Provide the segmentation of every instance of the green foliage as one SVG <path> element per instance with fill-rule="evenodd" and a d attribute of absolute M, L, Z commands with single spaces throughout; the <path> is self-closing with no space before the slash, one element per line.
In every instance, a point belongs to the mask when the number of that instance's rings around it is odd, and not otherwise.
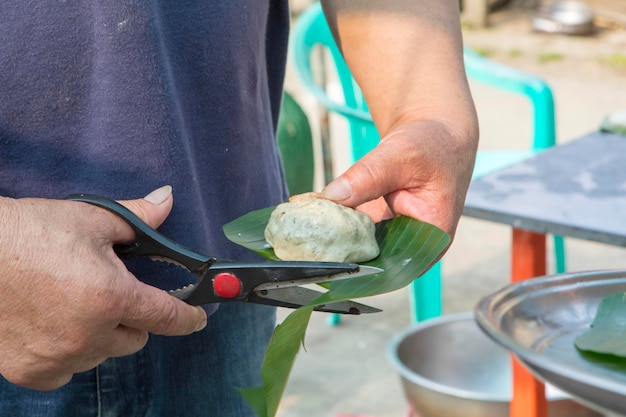
<path fill-rule="evenodd" d="M 519 49 L 512 49 L 508 51 L 508 56 L 511 58 L 518 58 L 522 56 L 523 54 L 523 52 Z"/>
<path fill-rule="evenodd" d="M 485 58 L 490 58 L 496 55 L 496 51 L 492 48 L 487 47 L 483 47 L 477 46 L 479 47 L 473 47 L 472 49 L 478 54 Z"/>
<path fill-rule="evenodd" d="M 565 58 L 562 54 L 554 52 L 543 52 L 545 53 L 540 53 L 537 58 L 539 63 L 543 63 L 541 64 L 559 61 L 561 61 Z"/>
<path fill-rule="evenodd" d="M 622 70 L 626 69 L 626 54 L 617 53 L 607 56 L 601 56 L 597 58 L 597 61 L 602 64 L 607 65 L 618 70 Z"/>
<path fill-rule="evenodd" d="M 290 94 L 284 92 L 277 133 L 277 140 L 281 155 L 289 193 L 293 195 L 313 191 L 314 175 L 314 156 L 312 132 L 307 116 Z"/>
<path fill-rule="evenodd" d="M 277 326 L 270 341 L 261 372 L 264 386 L 238 389 L 255 411 L 259 417 L 270 417 L 276 414 L 281 398 L 286 386 L 289 375 L 297 354 L 304 341 L 304 336 L 313 308 L 308 306 L 294 311 L 281 324 Z"/>
<path fill-rule="evenodd" d="M 626 356 L 626 292 L 619 292 L 603 299 L 600 304 L 593 322 L 590 329 L 577 337 L 575 340 L 575 344 L 578 349 L 585 352 L 589 352 L 606 355 L 612 355 L 621 358 Z"/>
<path fill-rule="evenodd" d="M 424 273 L 437 259 L 450 242 L 450 238 L 446 233 L 432 225 L 402 216 L 376 224 L 376 236 L 381 252 L 377 258 L 364 264 L 385 269 L 381 273 L 333 282 L 328 286 L 329 290 L 311 303 L 292 312 L 276 329 L 268 347 L 261 372 L 263 386 L 239 389 L 242 394 L 260 417 L 274 417 L 279 405 L 294 361 L 302 343 L 313 307 L 317 305 L 386 293 L 402 288 Z M 274 207 L 270 207 L 250 213 L 224 226 L 224 232 L 231 241 L 260 254 L 266 258 L 276 260 L 274 253 L 265 240 L 263 233 Z"/>

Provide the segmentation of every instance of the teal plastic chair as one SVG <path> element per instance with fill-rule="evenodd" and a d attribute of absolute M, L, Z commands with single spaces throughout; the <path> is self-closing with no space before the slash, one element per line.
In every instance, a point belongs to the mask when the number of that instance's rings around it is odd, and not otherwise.
<path fill-rule="evenodd" d="M 367 105 L 340 52 L 333 38 L 319 3 L 315 3 L 299 16 L 292 29 L 290 45 L 290 55 L 296 72 L 302 84 L 327 111 L 341 115 L 347 119 L 350 135 L 353 161 L 356 161 L 376 146 L 380 138 L 367 109 Z M 526 96 L 531 101 L 533 112 L 533 138 L 528 148 L 523 150 L 479 151 L 476 162 L 473 179 L 523 159 L 535 153 L 552 146 L 556 144 L 554 104 L 552 92 L 548 85 L 539 78 L 489 60 L 466 48 L 463 53 L 468 77 L 491 86 Z M 412 283 L 409 290 L 411 307 L 411 317 L 414 322 L 441 315 L 442 310 L 441 271 L 441 261 Z M 342 88 L 344 103 L 337 102 L 329 97 L 324 88 L 317 83 L 311 63 L 319 46 L 328 52 L 336 70 L 337 76 Z M 565 272 L 565 258 L 564 243 L 562 237 L 554 236 L 556 272 Z M 339 322 L 339 316 L 334 315 L 330 324 Z"/>

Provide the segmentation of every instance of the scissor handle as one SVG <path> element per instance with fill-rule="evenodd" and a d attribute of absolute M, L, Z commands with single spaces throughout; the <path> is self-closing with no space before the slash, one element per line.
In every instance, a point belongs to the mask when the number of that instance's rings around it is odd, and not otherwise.
<path fill-rule="evenodd" d="M 201 273 L 217 259 L 202 255 L 188 249 L 164 236 L 148 225 L 130 210 L 113 200 L 95 195 L 83 194 L 74 194 L 64 198 L 68 200 L 85 202 L 105 209 L 115 214 L 127 222 L 135 232 L 135 240 L 126 243 L 113 245 L 115 252 L 121 258 L 127 259 L 140 256 L 162 257 L 174 262 L 195 273 Z"/>

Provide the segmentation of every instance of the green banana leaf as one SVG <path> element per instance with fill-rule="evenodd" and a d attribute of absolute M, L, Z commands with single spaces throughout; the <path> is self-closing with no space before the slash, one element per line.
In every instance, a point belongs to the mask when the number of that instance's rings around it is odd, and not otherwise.
<path fill-rule="evenodd" d="M 261 372 L 263 386 L 239 389 L 241 393 L 260 417 L 274 417 L 276 413 L 293 364 L 303 342 L 312 309 L 316 305 L 381 294 L 397 290 L 408 285 L 431 267 L 450 243 L 450 237 L 443 231 L 430 224 L 418 221 L 404 216 L 393 218 L 376 224 L 376 237 L 381 253 L 376 259 L 362 264 L 382 268 L 384 272 L 373 275 L 333 282 L 328 285 L 328 291 L 310 304 L 294 311 L 276 328 L 267 350 Z M 224 226 L 224 232 L 228 239 L 261 255 L 270 260 L 278 260 L 264 237 L 264 230 L 275 207 L 271 207 L 249 213 Z"/>
<path fill-rule="evenodd" d="M 620 292 L 606 297 L 601 301 L 593 321 L 590 329 L 578 336 L 575 340 L 575 345 L 580 351 L 598 354 L 615 356 L 617 360 L 626 357 L 626 292 Z"/>
<path fill-rule="evenodd" d="M 277 131 L 277 142 L 279 147 L 288 188 L 290 195 L 299 194 L 312 191 L 314 184 L 314 175 L 315 171 L 314 162 L 313 137 L 307 115 L 289 93 L 284 92 Z"/>

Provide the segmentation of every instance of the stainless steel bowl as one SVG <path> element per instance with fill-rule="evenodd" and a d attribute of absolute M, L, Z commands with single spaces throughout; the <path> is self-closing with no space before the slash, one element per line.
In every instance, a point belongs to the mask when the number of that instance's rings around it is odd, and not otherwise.
<path fill-rule="evenodd" d="M 509 352 L 489 339 L 477 326 L 472 313 L 461 313 L 431 319 L 411 327 L 396 335 L 389 344 L 388 354 L 389 362 L 400 375 L 407 400 L 420 417 L 509 417 L 509 404 L 512 393 L 512 379 Z M 550 417 L 597 417 L 602 416 L 573 401 L 555 388 L 547 386 Z"/>
<path fill-rule="evenodd" d="M 534 29 L 538 31 L 552 33 L 561 33 L 571 35 L 588 35 L 594 32 L 595 28 L 594 21 L 594 13 L 592 9 L 585 4 L 577 1 L 567 0 L 542 5 L 537 9 L 532 18 L 532 24 Z"/>

